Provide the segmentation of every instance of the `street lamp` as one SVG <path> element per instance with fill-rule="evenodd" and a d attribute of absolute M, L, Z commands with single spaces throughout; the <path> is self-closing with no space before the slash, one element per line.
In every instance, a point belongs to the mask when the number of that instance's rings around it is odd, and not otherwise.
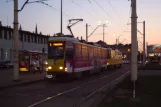
<path fill-rule="evenodd" d="M 143 35 L 143 66 L 145 66 L 145 21 L 141 22 L 136 22 L 138 23 L 142 23 L 143 25 L 143 34 L 137 29 L 137 33 L 138 32 L 142 35 Z M 132 23 L 127 23 L 127 25 L 130 25 Z"/>
<path fill-rule="evenodd" d="M 98 28 L 98 27 L 102 26 L 103 28 L 103 43 L 104 41 L 104 33 L 105 35 L 104 31 L 104 27 L 107 27 L 106 24 L 111 24 L 107 21 L 98 21 L 97 26 L 92 33 L 88 36 L 86 32 L 86 40 L 88 40 L 88 39 L 92 34 L 93 36 L 93 34 Z M 87 24 L 86 27 L 88 26 Z M 86 31 L 87 33 L 87 30 Z"/>
<path fill-rule="evenodd" d="M 124 35 L 122 35 L 114 34 L 115 37 L 116 35 L 116 47 L 117 49 L 117 45 L 119 44 L 119 37 L 122 36 Z M 118 36 L 117 37 L 117 35 L 118 35 Z"/>
<path fill-rule="evenodd" d="M 104 41 L 104 35 L 105 35 L 104 31 L 105 27 L 108 27 L 105 25 L 110 23 L 107 21 L 100 21 L 99 20 L 98 25 L 103 27 L 103 43 Z"/>

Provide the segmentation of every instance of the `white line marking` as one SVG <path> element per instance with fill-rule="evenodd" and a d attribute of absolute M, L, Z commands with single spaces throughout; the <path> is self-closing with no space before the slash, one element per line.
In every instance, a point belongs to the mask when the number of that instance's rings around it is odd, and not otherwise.
<path fill-rule="evenodd" d="M 42 103 L 46 101 L 57 97 L 64 94 L 72 91 L 77 89 L 86 85 L 94 82 L 101 79 L 106 78 L 118 72 L 119 72 L 121 71 L 117 71 L 111 74 L 100 78 L 92 81 L 90 81 L 82 85 L 76 87 L 63 92 L 57 94 L 44 99 L 29 106 L 27 107 L 33 107 Z"/>

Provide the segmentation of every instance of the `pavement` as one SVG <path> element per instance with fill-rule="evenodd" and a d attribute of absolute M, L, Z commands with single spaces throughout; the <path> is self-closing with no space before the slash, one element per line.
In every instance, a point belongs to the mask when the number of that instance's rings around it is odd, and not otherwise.
<path fill-rule="evenodd" d="M 31 73 L 20 73 L 20 81 L 14 81 L 13 76 L 13 68 L 8 68 L 4 69 L 0 69 L 0 89 L 11 87 L 20 85 L 27 84 L 40 81 L 44 80 L 45 72 L 41 73 L 37 72 L 35 74 Z"/>
<path fill-rule="evenodd" d="M 77 104 L 83 99 L 90 95 L 91 94 L 95 91 L 104 86 L 108 84 L 112 81 L 119 77 L 123 74 L 128 71 L 128 68 L 123 67 L 120 69 L 114 69 L 108 70 L 100 74 L 101 75 L 96 74 L 88 76 L 83 77 L 82 79 L 68 82 L 61 82 L 55 81 L 51 82 L 47 81 L 40 82 L 33 84 L 25 85 L 18 87 L 14 87 L 8 88 L 4 90 L 0 91 L 0 107 L 72 107 Z M 89 103 L 86 105 L 90 105 L 93 101 L 90 101 L 88 100 L 83 103 L 80 104 L 84 107 L 85 107 L 86 103 Z M 95 96 L 92 96 L 92 100 L 93 98 Z"/>
<path fill-rule="evenodd" d="M 141 76 L 150 76 L 148 75 L 153 76 L 161 76 L 161 70 L 138 70 L 138 75 Z"/>

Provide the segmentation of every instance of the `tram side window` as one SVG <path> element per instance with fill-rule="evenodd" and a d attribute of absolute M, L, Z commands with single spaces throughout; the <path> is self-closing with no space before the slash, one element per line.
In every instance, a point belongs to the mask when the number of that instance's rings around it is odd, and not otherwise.
<path fill-rule="evenodd" d="M 74 53 L 73 49 L 68 49 L 67 47 L 66 52 L 66 58 L 68 59 L 72 59 L 74 54 L 72 53 Z"/>
<path fill-rule="evenodd" d="M 86 60 L 88 58 L 87 47 L 87 46 L 82 45 L 82 59 Z"/>
<path fill-rule="evenodd" d="M 108 51 L 104 50 L 105 54 L 104 52 L 105 59 L 107 59 L 107 52 Z"/>
<path fill-rule="evenodd" d="M 103 49 L 101 49 L 101 56 L 100 56 L 102 59 L 106 57 L 104 55 L 105 53 Z"/>
<path fill-rule="evenodd" d="M 106 52 L 103 48 L 102 53 L 102 58 L 105 58 L 106 60 Z"/>
<path fill-rule="evenodd" d="M 82 57 L 81 52 L 81 45 L 77 44 L 75 46 L 75 54 L 76 58 L 75 56 L 76 59 L 81 59 L 81 55 Z"/>
<path fill-rule="evenodd" d="M 111 57 L 111 51 L 107 51 L 107 58 L 110 59 Z"/>
<path fill-rule="evenodd" d="M 98 48 L 94 47 L 94 56 L 96 59 L 97 55 L 97 49 Z"/>
<path fill-rule="evenodd" d="M 93 47 L 89 47 L 88 51 L 89 53 L 89 59 L 93 59 Z"/>
<path fill-rule="evenodd" d="M 100 54 L 101 50 L 99 49 L 97 49 L 97 58 L 100 58 Z"/>

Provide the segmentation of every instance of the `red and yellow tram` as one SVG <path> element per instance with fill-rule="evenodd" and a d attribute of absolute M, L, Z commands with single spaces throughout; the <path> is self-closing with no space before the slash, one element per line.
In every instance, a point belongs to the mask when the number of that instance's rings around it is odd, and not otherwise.
<path fill-rule="evenodd" d="M 77 77 L 81 76 L 83 72 L 87 71 L 90 73 L 100 72 L 103 69 L 107 67 L 107 49 L 93 44 L 84 43 L 75 38 L 69 37 L 51 37 L 49 38 L 48 47 L 48 51 L 47 70 L 47 77 L 52 78 L 50 77 L 57 76 L 61 76 L 64 74 L 70 75 L 71 74 L 76 76 Z"/>

